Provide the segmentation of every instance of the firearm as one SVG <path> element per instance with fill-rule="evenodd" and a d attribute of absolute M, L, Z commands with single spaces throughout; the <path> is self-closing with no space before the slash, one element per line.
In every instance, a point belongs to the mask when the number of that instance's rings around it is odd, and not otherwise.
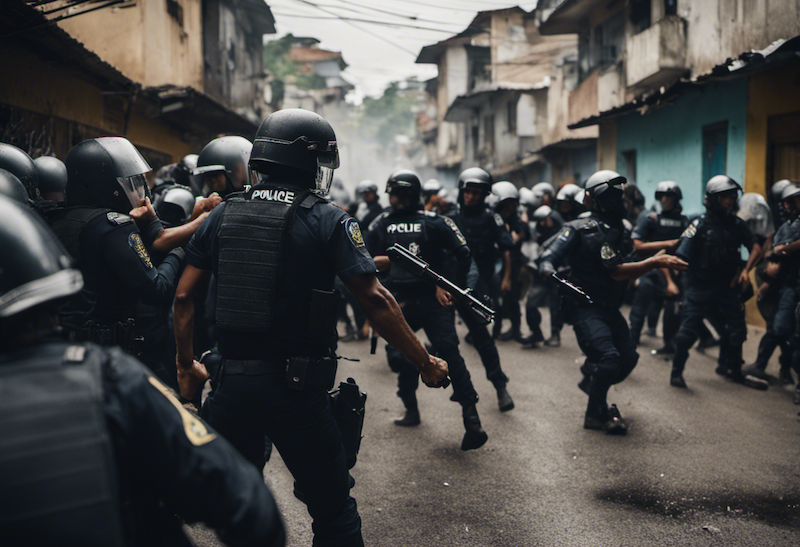
<path fill-rule="evenodd" d="M 472 289 L 462 289 L 430 268 L 429 264 L 400 244 L 396 243 L 387 249 L 387 255 L 400 266 L 418 277 L 432 281 L 438 286 L 445 290 L 458 300 L 464 301 L 470 308 L 488 322 L 494 321 L 495 312 L 472 294 Z"/>
<path fill-rule="evenodd" d="M 563 278 L 559 276 L 555 271 L 550 275 L 558 284 L 567 289 L 568 293 L 574 298 L 581 300 L 589 304 L 593 304 L 593 300 L 584 290 Z"/>

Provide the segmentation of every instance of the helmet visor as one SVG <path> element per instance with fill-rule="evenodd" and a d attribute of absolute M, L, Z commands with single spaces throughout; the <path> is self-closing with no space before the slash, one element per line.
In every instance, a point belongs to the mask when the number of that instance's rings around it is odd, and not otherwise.
<path fill-rule="evenodd" d="M 333 177 L 334 168 L 325 166 L 318 162 L 315 181 L 317 192 L 323 195 L 327 195 L 329 193 Z"/>
<path fill-rule="evenodd" d="M 118 177 L 117 180 L 130 203 L 132 208 L 138 207 L 141 200 L 145 198 L 147 194 L 147 184 L 145 174 L 138 174 L 128 177 Z"/>

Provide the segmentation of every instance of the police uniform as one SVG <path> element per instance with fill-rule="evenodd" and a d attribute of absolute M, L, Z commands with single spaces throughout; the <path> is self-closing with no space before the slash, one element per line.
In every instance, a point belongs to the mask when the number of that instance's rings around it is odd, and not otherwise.
<path fill-rule="evenodd" d="M 369 203 L 365 201 L 359 204 L 354 215 L 359 222 L 363 233 L 367 232 L 372 222 L 383 212 L 383 208 L 380 204 L 377 198 L 373 202 Z"/>
<path fill-rule="evenodd" d="M 510 339 L 514 337 L 519 338 L 521 319 L 520 305 L 521 291 L 520 273 L 523 263 L 522 245 L 531 238 L 529 226 L 514 212 L 505 222 L 510 232 L 518 234 L 519 240 L 515 242 L 513 247 L 510 251 L 510 275 L 511 289 L 506 293 L 501 295 L 502 304 L 499 317 L 494 326 L 494 337 L 501 336 L 502 318 L 508 318 L 511 322 Z"/>
<path fill-rule="evenodd" d="M 384 213 L 374 221 L 367 235 L 368 247 L 374 256 L 385 255 L 387 248 L 396 243 L 401 244 L 430 264 L 433 270 L 464 286 L 470 263 L 470 252 L 467 241 L 451 218 L 417 210 L 397 210 Z M 441 306 L 436 298 L 436 286 L 415 276 L 394 263 L 390 268 L 386 284 L 402 307 L 404 317 L 413 331 L 423 328 L 440 357 L 447 361 L 455 392 L 454 399 L 464 405 L 475 404 L 478 398 L 465 363 L 458 349 L 459 340 L 456 334 L 453 309 Z M 419 373 L 416 367 L 394 347 L 387 345 L 387 359 L 392 370 L 398 373 L 398 395 L 403 401 L 407 409 L 417 409 L 416 392 L 419 381 Z M 449 255 L 458 261 L 458 271 L 454 272 L 446 259 Z"/>
<path fill-rule="evenodd" d="M 213 270 L 217 277 L 217 325 L 218 347 L 223 360 L 223 376 L 219 386 L 208 402 L 209 422 L 260 470 L 265 463 L 264 446 L 265 435 L 278 448 L 314 521 L 315 545 L 363 545 L 356 502 L 350 495 L 350 478 L 341 436 L 330 409 L 327 391 L 332 387 L 335 368 L 336 313 L 339 297 L 333 290 L 335 275 L 345 280 L 357 275 L 376 272 L 375 264 L 366 249 L 357 221 L 328 201 L 292 184 L 261 183 L 251 188 L 246 195 L 230 199 L 215 208 L 186 247 L 188 264 L 203 270 Z"/>
<path fill-rule="evenodd" d="M 638 345 L 640 336 L 648 310 L 654 304 L 659 308 L 665 302 L 667 284 L 662 273 L 656 269 L 645 274 L 639 278 L 629 317 L 632 343 Z M 632 235 L 632 239 L 644 242 L 653 242 L 679 239 L 689 223 L 688 218 L 682 214 L 680 207 L 676 207 L 667 213 L 646 212 L 640 215 Z M 677 330 L 677 323 L 679 319 L 676 312 L 677 297 L 670 300 L 670 304 L 665 306 L 664 321 L 664 341 L 666 346 L 671 345 L 671 338 Z M 644 254 L 641 258 L 647 258 Z"/>
<path fill-rule="evenodd" d="M 534 343 L 544 339 L 541 327 L 542 316 L 538 309 L 541 305 L 547 305 L 550 314 L 551 336 L 552 343 L 548 340 L 547 344 L 560 344 L 560 333 L 563 327 L 563 320 L 561 306 L 560 287 L 551 278 L 542 276 L 540 272 L 534 271 L 531 290 L 526 301 L 526 321 L 532 333 L 530 341 Z M 557 211 L 552 210 L 549 215 L 552 221 L 552 227 L 547 228 L 540 223 L 536 223 L 536 241 L 540 249 L 544 249 L 548 241 L 558 233 L 565 223 L 563 218 Z"/>
<path fill-rule="evenodd" d="M 453 219 L 466 240 L 471 255 L 478 269 L 479 279 L 476 291 L 479 295 L 496 296 L 493 285 L 495 263 L 499 253 L 514 248 L 514 242 L 501 217 L 484 206 L 475 207 L 460 207 L 451 218 Z M 468 328 L 475 348 L 478 352 L 486 372 L 487 378 L 496 387 L 505 386 L 508 380 L 501 367 L 499 355 L 494 341 L 483 321 L 465 305 L 456 305 L 459 314 Z"/>
<path fill-rule="evenodd" d="M 3 545 L 82 545 L 86 546 L 159 545 L 188 545 L 176 513 L 190 522 L 202 521 L 216 530 L 227 545 L 285 545 L 285 536 L 277 507 L 260 474 L 223 439 L 183 407 L 145 367 L 118 349 L 105 349 L 89 344 L 77 345 L 52 340 L 0 355 L 0 436 L 3 538 Z"/>
<path fill-rule="evenodd" d="M 740 249 L 743 245 L 751 252 L 757 240 L 744 221 L 737 216 L 707 212 L 692 222 L 682 236 L 675 254 L 689 263 L 686 290 L 682 307 L 680 327 L 674 339 L 675 351 L 672 374 L 673 378 L 682 375 L 688 356 L 689 349 L 696 340 L 704 318 L 708 318 L 720 335 L 719 373 L 729 375 L 737 380 L 741 378 L 742 348 L 747 332 L 744 314 L 744 306 L 738 285 L 732 288 L 731 284 L 742 269 Z"/>
<path fill-rule="evenodd" d="M 565 259 L 570 267 L 569 280 L 584 290 L 594 300 L 592 305 L 584 301 L 566 300 L 565 319 L 572 323 L 580 348 L 587 357 L 587 363 L 582 370 L 587 379 L 582 385 L 589 395 L 587 414 L 606 422 L 606 395 L 610 386 L 624 380 L 636 366 L 639 356 L 630 342 L 628 326 L 620 310 L 628 281 L 615 281 L 610 273 L 623 263 L 633 250 L 631 237 L 621 220 L 593 210 L 589 217 L 567 222 L 542 253 L 539 259 L 540 271 L 554 271 Z"/>

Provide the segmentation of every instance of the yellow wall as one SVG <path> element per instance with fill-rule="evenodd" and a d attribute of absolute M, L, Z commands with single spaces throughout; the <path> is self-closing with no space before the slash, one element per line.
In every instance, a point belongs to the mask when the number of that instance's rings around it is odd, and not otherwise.
<path fill-rule="evenodd" d="M 800 111 L 800 62 L 758 74 L 750 78 L 747 119 L 745 176 L 745 191 L 766 194 L 766 190 L 774 181 L 766 181 L 768 145 L 767 139 L 768 117 L 770 116 Z"/>
<path fill-rule="evenodd" d="M 0 86 L 0 103 L 59 119 L 75 122 L 89 128 L 89 133 L 96 129 L 97 134 L 88 136 L 123 135 L 134 143 L 171 156 L 174 162 L 179 161 L 184 155 L 197 152 L 197 144 L 191 144 L 184 139 L 180 132 L 158 120 L 149 118 L 134 107 L 129 118 L 127 132 L 124 133 L 124 116 L 120 115 L 126 110 L 130 99 L 128 95 L 105 96 L 101 90 L 77 73 L 57 66 L 46 65 L 36 56 L 21 48 L 9 46 L 0 49 L 0 64 L 5 74 L 13 74 L 15 81 L 23 84 Z"/>

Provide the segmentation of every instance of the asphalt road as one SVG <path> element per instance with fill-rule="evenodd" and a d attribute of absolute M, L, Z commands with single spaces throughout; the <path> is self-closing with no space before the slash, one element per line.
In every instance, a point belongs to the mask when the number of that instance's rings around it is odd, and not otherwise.
<path fill-rule="evenodd" d="M 766 393 L 734 384 L 714 374 L 716 350 L 703 355 L 693 350 L 685 374 L 688 391 L 668 386 L 670 363 L 649 354 L 661 341 L 644 335 L 639 365 L 626 381 L 610 390 L 609 402 L 617 404 L 631 428 L 627 437 L 613 437 L 581 428 L 587 398 L 577 387 L 582 359 L 570 327 L 564 328 L 561 348 L 522 349 L 516 342 L 498 343 L 503 367 L 511 379 L 508 387 L 517 408 L 501 414 L 476 352 L 464 343 L 461 347 L 481 399 L 478 408 L 490 441 L 478 451 L 462 452 L 459 447 L 463 431 L 459 405 L 448 400 L 450 392 L 420 387 L 419 398 L 423 424 L 413 428 L 396 427 L 391 421 L 402 414 L 402 404 L 396 396 L 396 376 L 388 369 L 382 343 L 376 356 L 369 355 L 369 342 L 341 343 L 339 352 L 360 362 L 340 361 L 339 380 L 352 375 L 369 395 L 363 441 L 352 492 L 359 505 L 366 545 L 375 547 L 512 546 L 800 546 L 800 408 L 792 404 L 793 387 L 774 383 Z M 304 506 L 292 496 L 292 479 L 276 453 L 263 473 L 285 516 L 290 545 L 311 545 L 310 520 Z M 745 348 L 745 361 L 752 363 L 762 331 L 751 328 Z M 218 545 L 209 533 L 197 526 L 193 531 L 199 545 Z M 767 372 L 778 372 L 775 357 Z M 550 323 L 544 310 L 544 327 Z"/>

